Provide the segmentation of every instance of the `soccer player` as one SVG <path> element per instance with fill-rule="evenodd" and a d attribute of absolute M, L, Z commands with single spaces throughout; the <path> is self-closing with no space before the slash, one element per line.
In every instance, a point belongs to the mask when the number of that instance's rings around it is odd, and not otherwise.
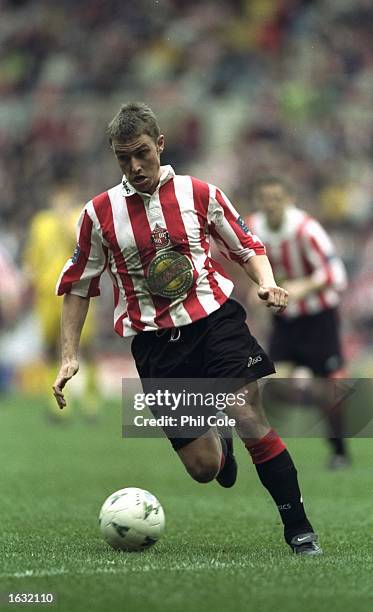
<path fill-rule="evenodd" d="M 17 323 L 17 318 L 22 311 L 24 290 L 24 280 L 22 275 L 16 264 L 5 248 L 0 243 L 0 345 L 3 333 L 7 333 L 11 327 Z M 6 358 L 7 351 L 1 351 L 0 356 L 0 394 L 9 390 L 12 381 L 13 369 L 9 364 Z"/>
<path fill-rule="evenodd" d="M 276 280 L 289 292 L 289 305 L 284 313 L 275 313 L 272 319 L 272 328 L 269 340 L 269 356 L 275 363 L 277 375 L 285 380 L 292 376 L 296 367 L 301 366 L 308 368 L 319 381 L 313 384 L 315 398 L 327 419 L 332 453 L 328 465 L 331 469 L 339 469 L 350 465 L 343 436 L 342 410 L 333 409 L 332 396 L 332 385 L 323 382 L 319 379 L 333 379 L 345 376 L 339 329 L 338 307 L 341 293 L 346 288 L 346 275 L 343 263 L 336 253 L 330 238 L 317 220 L 295 206 L 292 189 L 284 178 L 273 176 L 265 176 L 258 179 L 253 185 L 253 197 L 259 211 L 249 216 L 246 221 L 252 232 L 259 235 L 266 245 L 267 252 Z"/>
<path fill-rule="evenodd" d="M 41 334 L 46 361 L 43 365 L 45 384 L 44 392 L 49 399 L 49 389 L 55 377 L 56 363 L 58 363 L 60 350 L 60 328 L 61 306 L 60 300 L 56 297 L 51 289 L 55 283 L 66 260 L 70 255 L 76 243 L 76 225 L 81 209 L 76 207 L 77 192 L 73 184 L 69 182 L 56 185 L 51 191 L 49 207 L 36 213 L 31 222 L 23 256 L 25 272 L 32 289 L 35 311 L 40 326 Z M 93 367 L 91 362 L 85 369 L 82 388 L 77 390 L 76 395 L 84 396 L 84 402 L 81 402 L 81 408 L 86 417 L 90 420 L 96 418 L 97 408 L 97 394 L 93 388 Z M 81 343 L 86 359 L 90 356 L 93 337 L 93 319 L 91 311 L 84 327 L 81 339 Z M 60 420 L 61 416 L 53 400 L 48 407 L 50 416 L 56 421 Z"/>
<path fill-rule="evenodd" d="M 214 238 L 228 257 L 240 264 L 258 286 L 258 295 L 268 307 L 282 310 L 287 305 L 287 292 L 276 284 L 262 243 L 250 233 L 229 200 L 219 188 L 188 176 L 177 175 L 170 165 L 161 166 L 160 159 L 166 142 L 151 108 L 142 103 L 130 103 L 123 106 L 108 126 L 109 143 L 123 174 L 122 182 L 88 202 L 80 216 L 78 245 L 73 258 L 66 263 L 58 283 L 57 294 L 64 295 L 62 322 L 62 364 L 53 388 L 60 408 L 66 405 L 63 389 L 68 380 L 78 372 L 78 353 L 79 339 L 91 298 L 98 295 L 101 274 L 108 265 L 115 290 L 114 329 L 122 337 L 132 337 L 132 351 L 140 378 L 243 378 L 247 400 L 244 406 L 234 405 L 226 412 L 236 419 L 236 429 L 250 454 L 260 479 L 275 501 L 283 522 L 285 540 L 296 554 L 315 555 L 321 552 L 316 535 L 305 513 L 295 467 L 283 441 L 268 425 L 260 406 L 256 379 L 274 372 L 273 365 L 245 325 L 246 313 L 238 303 L 229 298 L 234 285 L 216 265 L 210 255 L 210 238 Z M 216 429 L 205 426 L 195 438 L 170 437 L 170 441 L 189 474 L 197 481 L 203 483 L 216 479 L 224 487 L 232 486 L 236 479 L 237 468 L 231 439 L 218 436 Z"/>

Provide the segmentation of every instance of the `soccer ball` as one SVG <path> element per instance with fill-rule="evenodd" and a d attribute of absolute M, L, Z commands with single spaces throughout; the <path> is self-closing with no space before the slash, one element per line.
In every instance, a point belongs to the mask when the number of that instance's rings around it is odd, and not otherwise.
<path fill-rule="evenodd" d="M 165 525 L 165 517 L 163 509 L 156 497 L 147 491 L 139 488 L 130 487 L 116 491 L 105 500 L 99 515 L 99 524 L 103 537 L 113 548 L 128 551 L 142 551 L 153 545 L 162 535 Z"/>

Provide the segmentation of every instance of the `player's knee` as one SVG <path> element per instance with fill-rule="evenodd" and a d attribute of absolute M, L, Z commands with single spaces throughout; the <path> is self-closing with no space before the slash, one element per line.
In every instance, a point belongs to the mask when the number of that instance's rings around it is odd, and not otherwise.
<path fill-rule="evenodd" d="M 194 480 L 201 483 L 206 483 L 211 481 L 215 478 L 219 471 L 220 465 L 220 461 L 219 457 L 211 456 L 199 456 L 194 459 L 192 464 L 187 467 L 188 471 Z"/>

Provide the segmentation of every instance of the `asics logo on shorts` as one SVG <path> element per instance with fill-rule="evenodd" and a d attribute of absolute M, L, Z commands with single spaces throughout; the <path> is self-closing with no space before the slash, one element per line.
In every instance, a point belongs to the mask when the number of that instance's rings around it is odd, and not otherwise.
<path fill-rule="evenodd" d="M 257 363 L 262 361 L 262 356 L 259 355 L 255 357 L 250 357 L 248 361 L 247 366 L 248 368 Z"/>

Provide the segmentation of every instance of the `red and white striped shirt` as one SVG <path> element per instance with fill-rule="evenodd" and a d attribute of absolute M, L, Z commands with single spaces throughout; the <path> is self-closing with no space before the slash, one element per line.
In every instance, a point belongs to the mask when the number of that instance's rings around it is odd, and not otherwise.
<path fill-rule="evenodd" d="M 294 207 L 288 207 L 284 213 L 284 220 L 279 230 L 273 231 L 268 225 L 264 213 L 260 212 L 255 213 L 248 217 L 246 221 L 251 231 L 260 235 L 267 249 L 267 255 L 271 263 L 276 281 L 280 286 L 284 281 L 312 276 L 316 279 L 327 283 L 323 289 L 308 296 L 304 299 L 290 303 L 281 316 L 292 317 L 317 313 L 337 306 L 340 300 L 340 293 L 346 288 L 346 274 L 344 265 L 340 258 L 336 255 L 334 247 L 329 237 L 318 221 L 303 211 Z"/>
<path fill-rule="evenodd" d="M 18 311 L 21 306 L 22 294 L 24 288 L 24 284 L 21 272 L 19 271 L 12 259 L 5 250 L 0 245 L 0 327 L 11 320 L 16 316 Z"/>
<path fill-rule="evenodd" d="M 130 336 L 142 331 L 150 331 L 187 325 L 216 311 L 229 297 L 234 286 L 221 267 L 211 258 L 210 241 L 211 235 L 225 256 L 241 264 L 247 262 L 252 255 L 265 254 L 265 248 L 260 240 L 249 232 L 243 221 L 225 195 L 216 187 L 189 176 L 176 175 L 170 166 L 163 166 L 159 186 L 152 195 L 138 193 L 123 176 L 122 183 L 97 196 L 87 203 L 82 212 L 78 226 L 78 245 L 73 256 L 64 267 L 57 285 L 57 295 L 71 293 L 85 298 L 99 295 L 99 279 L 107 266 L 114 285 L 114 329 L 121 336 Z M 165 251 L 173 251 L 188 258 L 192 276 L 192 285 L 185 293 L 175 298 L 170 298 L 150 292 L 148 280 L 149 266 L 157 254 Z"/>

